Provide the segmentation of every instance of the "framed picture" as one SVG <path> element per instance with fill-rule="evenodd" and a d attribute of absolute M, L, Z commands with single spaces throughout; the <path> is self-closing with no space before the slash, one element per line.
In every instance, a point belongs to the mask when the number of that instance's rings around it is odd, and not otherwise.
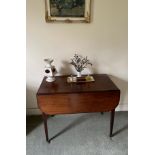
<path fill-rule="evenodd" d="M 91 0 L 45 0 L 45 11 L 46 9 L 45 16 L 46 22 L 65 22 L 69 23 L 76 22 L 86 23 L 90 23 L 90 10 Z"/>

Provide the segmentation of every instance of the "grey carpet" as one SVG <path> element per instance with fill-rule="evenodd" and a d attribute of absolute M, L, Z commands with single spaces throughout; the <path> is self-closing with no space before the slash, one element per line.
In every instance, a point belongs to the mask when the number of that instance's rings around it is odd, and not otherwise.
<path fill-rule="evenodd" d="M 109 113 L 105 113 L 102 115 L 99 113 L 80 114 L 66 115 L 57 115 L 53 117 L 49 117 L 48 122 L 49 133 L 49 137 L 55 137 L 49 145 L 45 140 L 44 130 L 43 123 L 40 116 L 30 117 L 28 117 L 27 122 L 27 138 L 26 142 L 27 146 L 26 147 L 27 155 L 127 155 L 128 153 L 128 112 L 116 112 L 115 118 L 114 129 L 114 136 L 111 138 L 109 138 L 109 127 L 110 115 Z"/>

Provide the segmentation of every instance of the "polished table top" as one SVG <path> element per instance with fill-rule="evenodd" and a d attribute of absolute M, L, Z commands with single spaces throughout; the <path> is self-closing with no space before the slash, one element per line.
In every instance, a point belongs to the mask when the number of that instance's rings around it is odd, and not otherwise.
<path fill-rule="evenodd" d="M 119 89 L 112 81 L 109 77 L 108 75 L 104 74 L 94 74 L 93 76 L 95 80 L 94 82 L 76 83 L 67 83 L 67 75 L 63 76 L 56 76 L 56 80 L 55 81 L 50 83 L 45 81 L 46 77 L 44 77 L 44 78 L 37 93 L 37 95 L 48 95 L 57 94 L 74 93 L 84 93 L 95 92 L 112 91 L 120 91 Z"/>

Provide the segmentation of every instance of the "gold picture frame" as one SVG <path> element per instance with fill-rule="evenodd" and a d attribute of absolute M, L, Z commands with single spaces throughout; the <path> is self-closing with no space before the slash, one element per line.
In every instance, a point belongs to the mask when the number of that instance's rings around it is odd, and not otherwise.
<path fill-rule="evenodd" d="M 90 23 L 91 0 L 72 0 L 68 1 L 62 0 L 45 0 L 45 18 L 46 22 L 55 22 L 72 23 Z"/>

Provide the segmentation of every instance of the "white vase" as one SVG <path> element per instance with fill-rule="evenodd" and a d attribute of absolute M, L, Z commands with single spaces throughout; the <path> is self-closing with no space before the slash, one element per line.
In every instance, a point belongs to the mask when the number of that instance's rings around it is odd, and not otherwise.
<path fill-rule="evenodd" d="M 51 82 L 55 81 L 55 77 L 54 76 L 56 71 L 55 66 L 54 67 L 51 63 L 53 62 L 53 59 L 44 59 L 45 63 L 46 63 L 45 66 L 45 76 L 47 77 L 46 80 L 47 82 Z M 55 71 L 53 71 L 54 68 Z"/>
<path fill-rule="evenodd" d="M 81 72 L 77 72 L 77 77 L 81 77 Z"/>

